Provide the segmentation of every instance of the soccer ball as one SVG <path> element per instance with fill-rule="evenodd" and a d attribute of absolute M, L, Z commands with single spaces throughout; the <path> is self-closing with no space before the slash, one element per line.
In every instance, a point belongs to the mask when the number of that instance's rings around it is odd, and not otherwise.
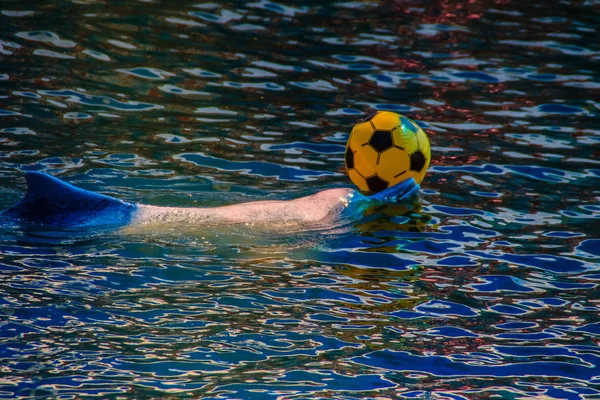
<path fill-rule="evenodd" d="M 345 165 L 351 180 L 361 191 L 371 195 L 412 177 L 418 184 L 422 181 L 430 163 L 431 155 L 430 144 L 426 134 L 415 122 L 401 115 L 386 111 L 381 111 L 367 118 L 353 127 L 347 144 L 345 155 Z"/>

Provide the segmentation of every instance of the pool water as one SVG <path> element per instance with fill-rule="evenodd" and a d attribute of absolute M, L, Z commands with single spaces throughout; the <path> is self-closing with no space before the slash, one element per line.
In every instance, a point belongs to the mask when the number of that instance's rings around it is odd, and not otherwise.
<path fill-rule="evenodd" d="M 35 235 L 7 222 L 0 229 L 0 397 L 100 398 L 345 399 L 597 398 L 600 394 L 600 248 L 599 227 L 600 62 L 598 2 L 593 0 L 536 2 L 512 1 L 451 2 L 441 1 L 190 2 L 72 0 L 43 3 L 3 1 L 0 10 L 0 209 L 14 204 L 25 190 L 24 171 L 44 171 L 86 189 L 145 204 L 190 207 L 222 205 L 261 199 L 292 199 L 331 187 L 351 187 L 343 166 L 344 144 L 354 123 L 377 110 L 393 110 L 417 121 L 429 133 L 433 160 L 418 201 L 371 209 L 363 218 L 330 229 L 282 232 L 248 226 L 151 231 L 128 236 L 118 232 L 60 239 L 51 232 Z"/>

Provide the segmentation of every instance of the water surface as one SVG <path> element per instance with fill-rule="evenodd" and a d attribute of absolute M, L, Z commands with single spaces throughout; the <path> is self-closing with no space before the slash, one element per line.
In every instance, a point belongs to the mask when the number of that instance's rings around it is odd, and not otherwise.
<path fill-rule="evenodd" d="M 107 4 L 92 0 L 43 3 L 0 2 L 0 209 L 14 204 L 25 190 L 23 171 L 45 171 L 86 189 L 145 204 L 176 206 L 214 206 L 261 199 L 290 199 L 334 187 L 351 186 L 343 167 L 344 144 L 354 123 L 377 110 L 397 111 L 417 121 L 429 134 L 434 156 L 419 201 L 373 210 L 350 226 L 284 235 L 243 227 L 221 230 L 150 232 L 138 235 L 107 234 L 56 241 L 5 225 L 0 232 L 0 397 L 171 397 L 269 399 L 366 398 L 594 398 L 600 396 L 599 240 L 599 89 L 598 2 L 544 2 L 488 1 L 459 4 L 444 2 L 187 2 L 131 1 Z"/>

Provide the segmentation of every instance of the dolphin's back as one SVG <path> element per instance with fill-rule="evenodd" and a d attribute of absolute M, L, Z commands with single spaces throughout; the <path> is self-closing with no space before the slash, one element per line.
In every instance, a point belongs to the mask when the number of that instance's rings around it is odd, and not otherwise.
<path fill-rule="evenodd" d="M 41 172 L 28 172 L 25 176 L 27 183 L 27 192 L 20 202 L 3 212 L 2 215 L 23 222 L 61 227 L 122 226 L 128 224 L 134 216 L 137 206 L 108 196 L 81 189 Z"/>

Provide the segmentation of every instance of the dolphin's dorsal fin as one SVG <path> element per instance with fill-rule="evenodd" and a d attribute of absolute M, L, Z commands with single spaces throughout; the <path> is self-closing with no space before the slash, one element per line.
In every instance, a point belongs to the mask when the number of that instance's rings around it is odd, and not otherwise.
<path fill-rule="evenodd" d="M 27 172 L 25 176 L 27 183 L 27 192 L 20 202 L 2 213 L 5 216 L 19 220 L 23 222 L 63 227 L 76 227 L 125 225 L 130 221 L 137 206 L 108 196 L 81 189 L 41 172 Z"/>

